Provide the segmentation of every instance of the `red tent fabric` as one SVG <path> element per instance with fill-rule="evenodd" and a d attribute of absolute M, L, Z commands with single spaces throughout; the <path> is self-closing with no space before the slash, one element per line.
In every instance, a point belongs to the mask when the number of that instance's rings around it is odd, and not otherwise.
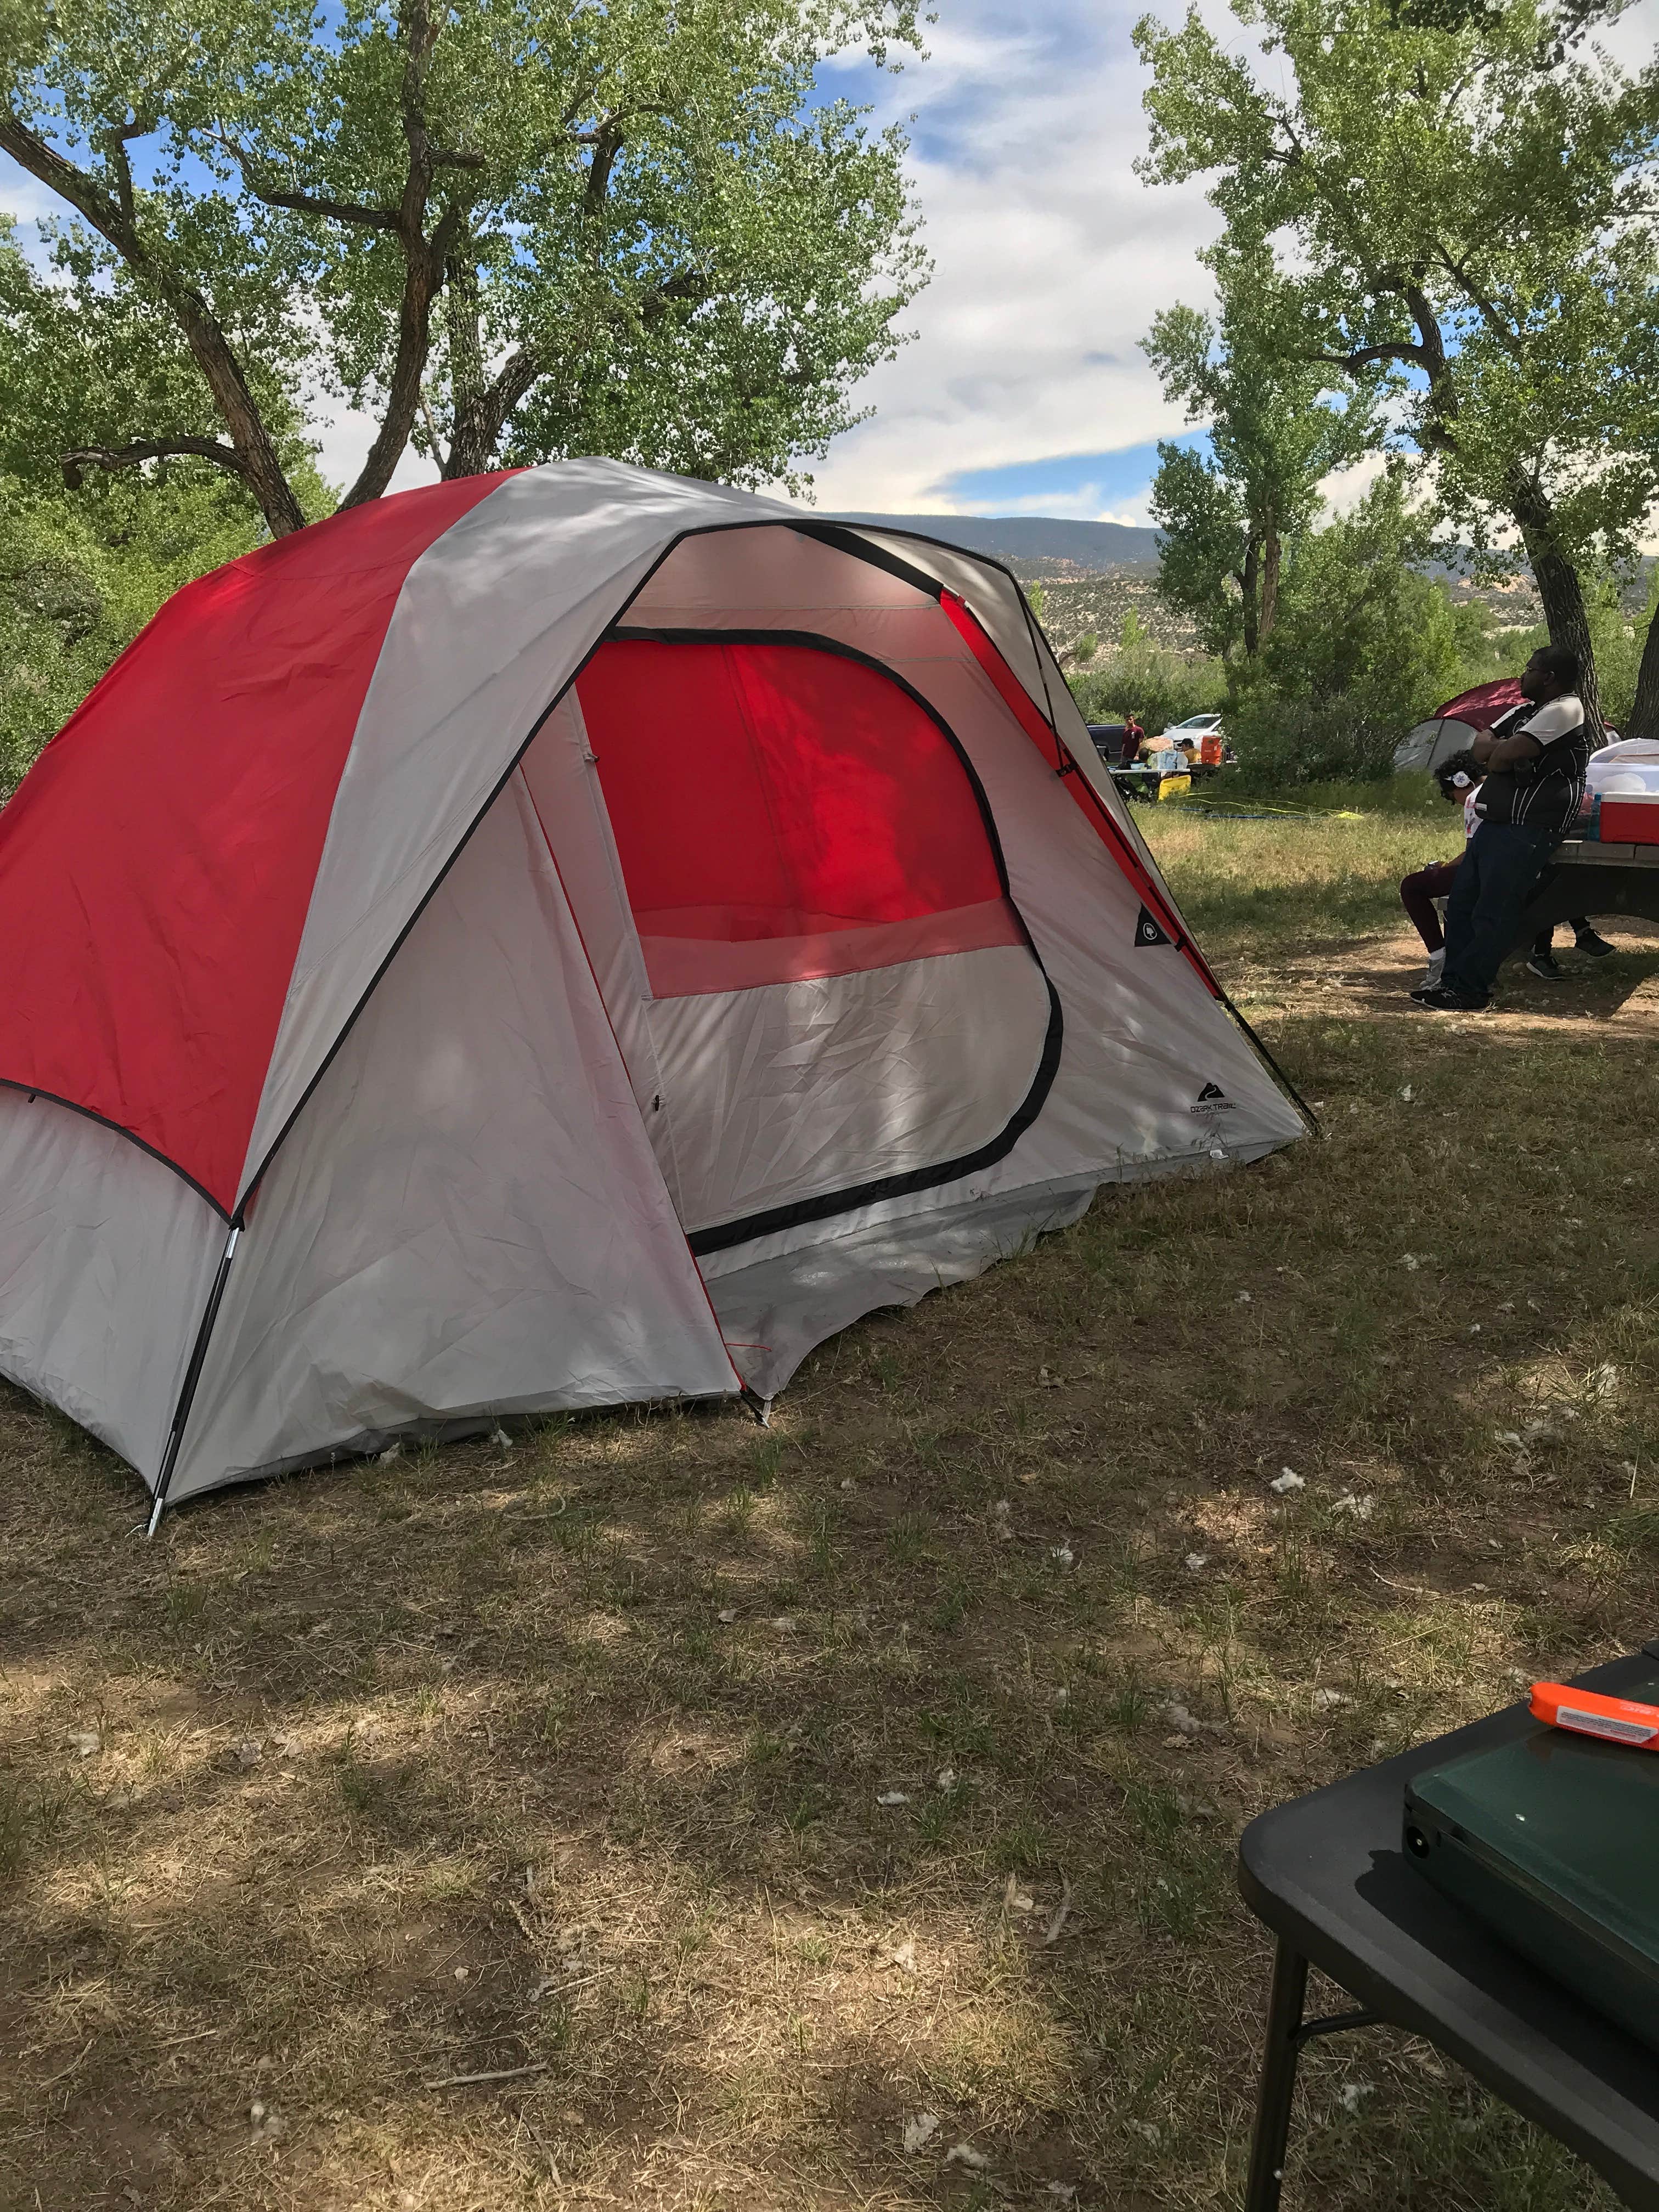
<path fill-rule="evenodd" d="M 1474 688 L 1457 696 L 1436 709 L 1433 720 L 1457 720 L 1477 730 L 1489 730 L 1503 714 L 1522 702 L 1523 695 L 1517 679 L 1510 678 Z"/>
<path fill-rule="evenodd" d="M 178 592 L 54 738 L 0 817 L 0 941 L 7 945 L 10 974 L 0 1003 L 0 1083 L 54 1097 L 120 1128 L 173 1165 L 227 1214 L 234 1203 L 338 784 L 394 607 L 414 561 L 504 480 L 498 474 L 439 485 L 342 514 L 237 560 Z"/>
<path fill-rule="evenodd" d="M 1023 940 L 1018 919 L 1006 900 L 969 774 L 929 713 L 881 668 L 793 642 L 679 643 L 626 639 L 603 647 L 577 685 L 653 989 L 663 997 L 744 988 Z"/>

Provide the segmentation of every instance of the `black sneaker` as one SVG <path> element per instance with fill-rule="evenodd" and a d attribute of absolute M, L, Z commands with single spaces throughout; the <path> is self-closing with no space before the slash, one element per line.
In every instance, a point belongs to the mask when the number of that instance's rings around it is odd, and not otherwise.
<path fill-rule="evenodd" d="M 1417 1003 L 1431 1011 L 1449 1012 L 1469 1013 L 1484 1010 L 1489 1000 L 1470 1001 L 1441 984 L 1430 990 L 1423 990 L 1411 994 Z"/>
<path fill-rule="evenodd" d="M 1577 935 L 1575 942 L 1577 951 L 1597 958 L 1612 955 L 1617 949 L 1592 928 Z"/>
<path fill-rule="evenodd" d="M 1552 951 L 1532 954 L 1526 961 L 1525 966 L 1528 972 L 1541 979 L 1553 981 L 1560 981 L 1565 980 L 1565 971 L 1561 969 Z"/>

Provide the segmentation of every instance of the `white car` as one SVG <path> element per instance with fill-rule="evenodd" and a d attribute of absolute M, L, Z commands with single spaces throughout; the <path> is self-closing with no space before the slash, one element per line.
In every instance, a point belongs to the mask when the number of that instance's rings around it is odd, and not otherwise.
<path fill-rule="evenodd" d="M 1159 733 L 1179 742 L 1189 739 L 1197 744 L 1204 737 L 1218 732 L 1222 726 L 1223 715 L 1218 712 L 1197 714 Z"/>

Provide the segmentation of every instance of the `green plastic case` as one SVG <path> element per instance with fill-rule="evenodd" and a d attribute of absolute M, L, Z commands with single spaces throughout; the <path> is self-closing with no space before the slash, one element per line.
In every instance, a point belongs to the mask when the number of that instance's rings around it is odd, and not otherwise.
<path fill-rule="evenodd" d="M 1525 1737 L 1420 1773 L 1407 1787 L 1404 1843 L 1407 1859 L 1446 1895 L 1602 2014 L 1618 2022 L 1659 2053 L 1659 1752 L 1624 1748 L 1541 1724 Z M 1623 1696 L 1659 1704 L 1658 1668 L 1649 1681 L 1620 1689 Z"/>

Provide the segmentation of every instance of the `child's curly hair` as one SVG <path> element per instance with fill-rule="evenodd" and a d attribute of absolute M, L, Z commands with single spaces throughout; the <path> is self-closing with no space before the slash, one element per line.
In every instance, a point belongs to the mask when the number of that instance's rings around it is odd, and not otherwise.
<path fill-rule="evenodd" d="M 1449 801 L 1462 796 L 1469 785 L 1479 784 L 1484 778 L 1486 770 L 1476 759 L 1472 750 L 1465 749 L 1449 757 L 1436 767 L 1433 773 L 1443 797 Z M 1468 785 L 1460 787 L 1455 780 L 1460 773 L 1468 778 Z"/>

